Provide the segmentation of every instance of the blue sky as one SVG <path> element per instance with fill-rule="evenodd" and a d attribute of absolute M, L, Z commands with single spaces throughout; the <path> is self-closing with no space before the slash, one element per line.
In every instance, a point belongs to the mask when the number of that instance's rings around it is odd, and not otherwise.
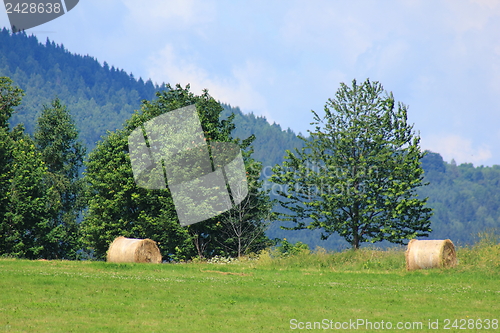
<path fill-rule="evenodd" d="M 90 55 L 144 79 L 150 78 L 157 83 L 190 84 L 196 94 L 206 87 L 214 98 L 240 108 L 245 112 L 253 112 L 294 131 L 306 134 L 312 119 L 311 109 L 321 113 L 328 98 L 333 98 L 340 82 L 350 83 L 352 79 L 380 81 L 386 90 L 392 91 L 397 100 L 409 105 L 409 119 L 421 136 L 421 147 L 440 153 L 446 161 L 484 165 L 500 164 L 500 0 L 374 1 L 252 1 L 82 0 L 74 9 L 58 19 L 28 30 L 43 42 L 48 37 L 74 53 Z M 0 10 L 0 26 L 9 26 L 6 10 Z"/>

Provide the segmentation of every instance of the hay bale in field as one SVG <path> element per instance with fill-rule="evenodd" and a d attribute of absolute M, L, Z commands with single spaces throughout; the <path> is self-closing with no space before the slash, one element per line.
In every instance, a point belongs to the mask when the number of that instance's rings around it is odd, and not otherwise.
<path fill-rule="evenodd" d="M 406 267 L 409 271 L 418 269 L 441 268 L 447 268 L 456 266 L 457 262 L 455 248 L 451 240 L 448 239 L 444 240 L 418 240 L 414 239 L 409 242 L 405 255 L 406 259 Z"/>
<path fill-rule="evenodd" d="M 107 261 L 115 263 L 161 263 L 162 257 L 159 249 L 154 241 L 150 239 L 134 239 L 121 236 L 115 239 L 111 244 L 107 252 Z"/>

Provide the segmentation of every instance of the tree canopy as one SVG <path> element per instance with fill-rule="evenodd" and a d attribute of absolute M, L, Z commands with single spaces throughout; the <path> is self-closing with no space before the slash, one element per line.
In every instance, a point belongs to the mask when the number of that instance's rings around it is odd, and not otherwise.
<path fill-rule="evenodd" d="M 281 214 L 284 220 L 292 221 L 297 225 L 292 229 L 322 229 L 324 239 L 337 232 L 356 249 L 364 242 L 377 242 L 385 240 L 395 243 L 402 243 L 406 239 L 429 235 L 431 208 L 425 207 L 426 199 L 419 199 L 415 191 L 422 185 L 423 172 L 420 161 L 424 155 L 419 146 L 419 138 L 413 131 L 412 125 L 407 123 L 407 107 L 401 103 L 396 104 L 392 93 L 386 93 L 380 83 L 367 80 L 359 85 L 354 79 L 350 87 L 342 83 L 333 100 L 329 99 L 324 109 L 325 116 L 321 117 L 313 110 L 315 130 L 310 132 L 310 138 L 304 138 L 305 148 L 288 151 L 284 162 L 273 169 L 272 181 L 276 183 L 275 190 L 280 196 L 280 204 L 289 211 Z"/>

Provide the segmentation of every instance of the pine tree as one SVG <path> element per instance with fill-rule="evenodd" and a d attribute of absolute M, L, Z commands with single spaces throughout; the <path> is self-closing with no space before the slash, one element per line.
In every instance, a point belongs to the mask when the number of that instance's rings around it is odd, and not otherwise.
<path fill-rule="evenodd" d="M 57 245 L 52 251 L 51 256 L 57 258 L 74 258 L 78 249 L 77 219 L 80 212 L 83 208 L 83 203 L 80 198 L 83 184 L 80 177 L 85 151 L 83 144 L 78 139 L 78 132 L 68 109 L 57 98 L 52 101 L 51 107 L 44 106 L 42 113 L 38 120 L 34 136 L 37 149 L 41 152 L 42 157 L 48 170 L 47 186 L 51 188 L 51 197 L 50 204 L 56 212 L 51 220 L 54 241 Z"/>

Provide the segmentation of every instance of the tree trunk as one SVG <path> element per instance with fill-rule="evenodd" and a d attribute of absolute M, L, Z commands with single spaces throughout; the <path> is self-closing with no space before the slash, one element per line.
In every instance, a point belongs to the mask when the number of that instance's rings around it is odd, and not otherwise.
<path fill-rule="evenodd" d="M 352 247 L 355 251 L 359 249 L 360 240 L 359 235 L 359 203 L 355 203 L 354 206 L 354 212 L 352 220 L 352 232 L 353 236 Z"/>
<path fill-rule="evenodd" d="M 241 244 L 241 237 L 238 237 L 238 257 L 240 260 L 241 256 L 241 251 L 242 253 L 241 249 L 242 245 Z"/>
<path fill-rule="evenodd" d="M 353 249 L 356 250 L 360 249 L 359 248 L 359 238 L 357 224 L 354 228 L 353 226 L 353 239 L 351 244 Z"/>

